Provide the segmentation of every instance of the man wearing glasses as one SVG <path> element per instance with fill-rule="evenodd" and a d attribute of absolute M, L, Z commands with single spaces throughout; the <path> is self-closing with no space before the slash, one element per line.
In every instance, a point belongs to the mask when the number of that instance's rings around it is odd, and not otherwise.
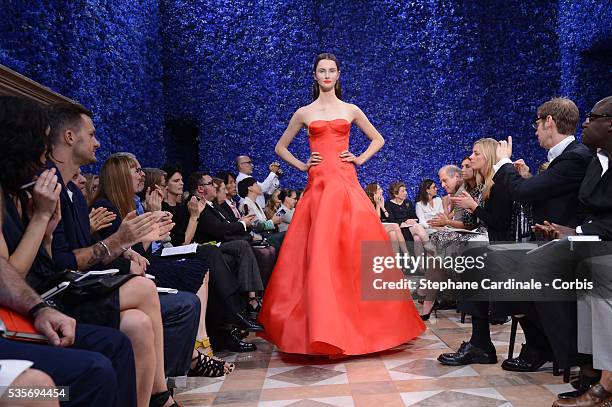
<path fill-rule="evenodd" d="M 265 195 L 271 195 L 276 189 L 280 188 L 280 184 L 279 177 L 282 173 L 279 162 L 272 162 L 269 167 L 270 172 L 264 181 L 258 183 L 261 188 L 264 195 L 261 195 L 257 197 L 256 202 L 261 208 L 265 208 Z M 250 157 L 243 155 L 236 158 L 236 165 L 239 173 L 236 179 L 236 184 L 248 177 L 252 177 L 254 165 Z"/>
<path fill-rule="evenodd" d="M 518 166 L 510 160 L 512 153 L 512 137 L 505 141 L 500 141 L 497 150 L 498 163 L 494 167 L 494 183 L 508 189 L 514 201 L 527 202 L 531 204 L 534 223 L 539 224 L 550 222 L 576 227 L 580 223 L 579 198 L 579 189 L 593 155 L 588 147 L 577 142 L 574 136 L 579 121 L 579 113 L 575 103 L 566 98 L 554 98 L 539 106 L 536 117 L 532 124 L 540 146 L 548 151 L 548 169 L 531 177 L 525 169 L 522 159 Z M 503 369 L 512 371 L 525 372 L 535 371 L 548 361 L 555 359 L 561 368 L 575 365 L 577 356 L 575 302 L 526 302 L 519 305 L 526 317 L 519 319 L 527 340 L 518 357 L 505 360 L 502 364 Z M 521 251 L 511 254 L 520 262 L 528 262 L 530 258 Z"/>

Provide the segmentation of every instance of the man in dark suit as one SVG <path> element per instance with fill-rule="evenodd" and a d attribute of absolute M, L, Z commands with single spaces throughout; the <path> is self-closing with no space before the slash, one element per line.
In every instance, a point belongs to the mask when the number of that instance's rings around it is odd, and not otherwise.
<path fill-rule="evenodd" d="M 580 217 L 578 192 L 593 153 L 585 145 L 578 143 L 573 135 L 577 127 L 579 115 L 578 109 L 572 101 L 566 98 L 553 98 L 540 106 L 533 124 L 540 146 L 548 150 L 548 169 L 533 176 L 528 176 L 528 169 L 520 159 L 515 165 L 510 159 L 512 152 L 512 137 L 506 141 L 500 141 L 497 151 L 498 163 L 494 166 L 495 174 L 492 181 L 507 188 L 515 201 L 531 203 L 533 219 L 537 224 L 546 221 L 568 225 L 577 226 Z M 518 357 L 506 360 L 502 364 L 502 369 L 523 372 L 536 370 L 554 355 L 560 366 L 569 366 L 574 363 L 576 352 L 576 337 L 568 332 L 575 332 L 575 304 L 571 302 L 535 302 L 523 304 L 526 317 L 519 319 L 527 340 Z"/>
<path fill-rule="evenodd" d="M 585 290 L 580 293 L 578 304 L 578 349 L 581 353 L 593 355 L 593 362 L 591 366 L 581 365 L 581 375 L 595 376 L 594 368 L 601 370 L 601 379 L 580 396 L 574 398 L 557 400 L 552 406 L 557 407 L 612 405 L 612 324 L 609 317 L 612 312 L 612 301 L 610 297 L 612 282 L 611 270 L 612 212 L 612 173 L 610 169 L 610 156 L 612 152 L 612 95 L 598 102 L 588 114 L 583 126 L 583 142 L 598 153 L 590 162 L 579 192 L 579 200 L 584 209 L 584 218 L 577 227 L 569 226 L 548 222 L 536 225 L 536 229 L 544 233 L 550 239 L 558 239 L 573 235 L 597 235 L 606 242 L 597 242 L 575 252 L 578 260 L 589 257 L 579 265 L 587 264 L 594 285 L 592 290 Z"/>

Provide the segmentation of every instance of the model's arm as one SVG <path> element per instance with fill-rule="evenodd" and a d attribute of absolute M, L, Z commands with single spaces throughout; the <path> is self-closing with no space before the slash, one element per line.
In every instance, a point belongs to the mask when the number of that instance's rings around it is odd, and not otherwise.
<path fill-rule="evenodd" d="M 307 171 L 309 167 L 308 164 L 301 161 L 294 156 L 288 149 L 288 147 L 298 133 L 305 124 L 303 120 L 302 107 L 295 112 L 283 134 L 275 146 L 275 153 L 286 162 L 301 171 Z"/>
<path fill-rule="evenodd" d="M 385 142 L 382 136 L 370 122 L 366 116 L 359 107 L 352 105 L 352 107 L 354 122 L 364 133 L 371 141 L 367 149 L 360 155 L 353 160 L 343 157 L 345 161 L 353 161 L 356 165 L 361 165 L 371 158 L 372 156 L 382 148 Z"/>

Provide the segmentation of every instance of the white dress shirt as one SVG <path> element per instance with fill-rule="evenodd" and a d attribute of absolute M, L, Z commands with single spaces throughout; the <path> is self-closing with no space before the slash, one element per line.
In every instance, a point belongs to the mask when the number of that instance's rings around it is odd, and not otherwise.
<path fill-rule="evenodd" d="M 424 204 L 420 201 L 416 203 L 416 214 L 419 220 L 419 223 L 425 228 L 431 228 L 427 223 L 427 221 L 432 219 L 437 215 L 444 212 L 442 200 L 440 197 L 433 197 L 433 207 L 428 204 Z"/>
<path fill-rule="evenodd" d="M 562 140 L 554 146 L 548 151 L 547 158 L 549 163 L 562 154 L 565 149 L 575 140 L 575 136 L 568 136 Z M 503 165 L 508 164 L 514 164 L 509 158 L 502 158 L 498 163 L 493 166 L 494 172 L 495 174 Z"/>
<path fill-rule="evenodd" d="M 285 214 L 281 216 L 281 222 L 278 226 L 279 232 L 282 232 L 287 230 L 292 219 L 295 209 L 290 209 L 285 206 L 281 203 L 279 210 L 284 210 Z"/>

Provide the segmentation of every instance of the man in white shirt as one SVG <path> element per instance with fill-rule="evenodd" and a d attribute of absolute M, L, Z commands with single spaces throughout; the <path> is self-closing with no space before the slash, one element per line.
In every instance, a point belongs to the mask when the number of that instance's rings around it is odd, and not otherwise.
<path fill-rule="evenodd" d="M 261 188 L 264 195 L 258 197 L 256 201 L 261 208 L 265 207 L 265 195 L 271 195 L 274 191 L 280 187 L 279 177 L 282 173 L 279 162 L 273 162 L 269 167 L 269 174 L 263 182 L 257 182 Z M 254 165 L 250 157 L 245 155 L 241 155 L 236 158 L 235 162 L 239 173 L 236 179 L 237 184 L 245 178 L 252 176 Z"/>

